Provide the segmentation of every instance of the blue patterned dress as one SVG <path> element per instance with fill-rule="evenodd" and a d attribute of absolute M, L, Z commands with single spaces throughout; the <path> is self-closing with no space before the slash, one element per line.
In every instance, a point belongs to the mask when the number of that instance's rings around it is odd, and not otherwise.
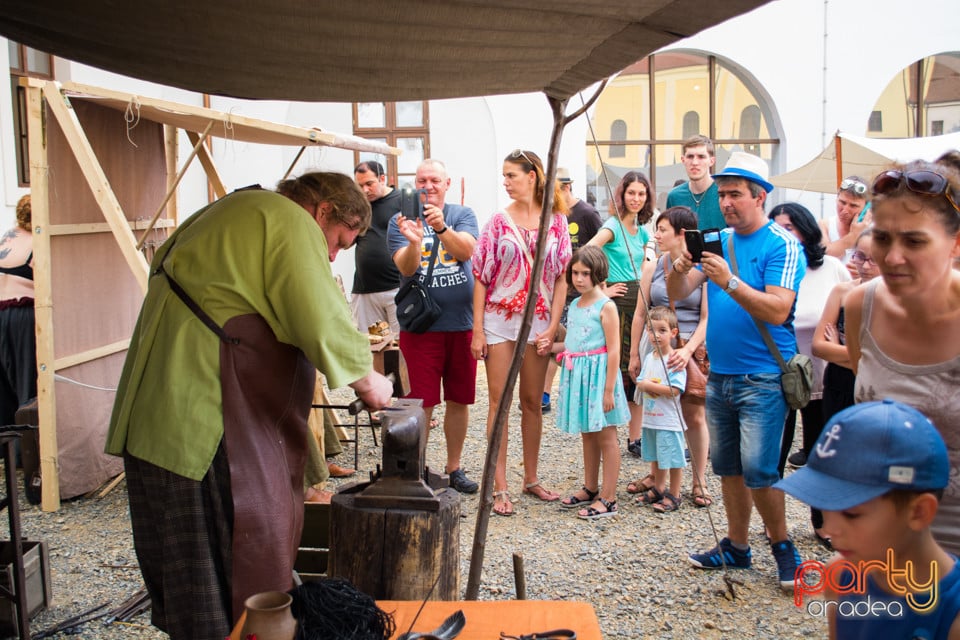
<path fill-rule="evenodd" d="M 574 355 L 560 361 L 560 393 L 557 405 L 556 424 L 563 432 L 572 433 L 599 432 L 605 427 L 624 425 L 630 421 L 630 415 L 621 377 L 616 375 L 614 394 L 614 409 L 608 412 L 603 412 L 603 392 L 606 384 L 607 362 L 607 352 L 593 355 Z M 606 343 L 601 322 L 601 308 L 611 300 L 604 295 L 590 307 L 583 308 L 579 306 L 580 296 L 573 300 L 569 306 L 567 330 L 565 343 L 566 353 L 573 354 L 589 352 L 605 347 Z"/>

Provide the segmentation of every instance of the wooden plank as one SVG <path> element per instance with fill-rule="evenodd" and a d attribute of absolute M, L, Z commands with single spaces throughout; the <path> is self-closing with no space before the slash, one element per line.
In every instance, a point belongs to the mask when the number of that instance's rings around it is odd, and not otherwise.
<path fill-rule="evenodd" d="M 62 236 L 77 235 L 97 233 L 107 233 L 112 232 L 112 228 L 107 222 L 101 223 L 85 223 L 49 225 L 48 232 L 50 236 Z M 129 221 L 128 222 L 132 230 L 138 230 L 147 228 L 147 221 L 138 219 Z M 159 221 L 153 226 L 156 228 L 171 228 L 176 226 L 173 220 L 164 219 Z"/>
<path fill-rule="evenodd" d="M 124 350 L 129 347 L 129 339 L 125 339 L 111 344 L 101 346 L 68 356 L 55 359 L 53 368 L 57 371 L 95 360 Z"/>
<path fill-rule="evenodd" d="M 136 241 L 117 198 L 112 189 L 80 124 L 75 112 L 71 109 L 55 83 L 50 82 L 43 84 L 43 95 L 51 113 L 55 116 L 105 218 L 130 269 L 145 294 L 147 288 L 149 267 L 144 256 L 136 247 Z"/>
<path fill-rule="evenodd" d="M 179 131 L 176 127 L 164 124 L 164 143 L 165 165 L 168 191 L 172 188 L 173 183 L 176 172 L 178 153 L 178 135 Z M 167 206 L 167 218 L 171 221 L 175 222 L 179 220 L 179 215 L 178 194 L 174 192 Z M 160 226 L 159 222 L 163 222 L 159 220 L 156 226 Z"/>
<path fill-rule="evenodd" d="M 42 481 L 41 506 L 44 511 L 56 511 L 60 505 L 56 416 L 55 383 L 51 258 L 51 238 L 47 230 L 50 221 L 48 163 L 42 89 L 43 84 L 34 81 L 27 84 L 27 96 L 30 167 L 34 265 L 35 311 L 37 358 L 37 375 L 40 463 Z"/>
<path fill-rule="evenodd" d="M 198 158 L 207 176 L 210 185 L 213 189 L 214 193 L 217 198 L 223 198 L 226 194 L 226 189 L 214 163 L 213 159 L 206 144 L 198 152 Z M 191 143 L 196 146 L 199 140 L 198 134 L 187 130 L 186 134 Z"/>
<path fill-rule="evenodd" d="M 136 244 L 136 249 L 141 250 L 149 233 L 166 209 L 167 205 L 171 198 L 176 193 L 176 189 L 196 155 L 198 151 L 202 146 L 215 122 L 211 120 L 189 155 L 180 171 L 176 175 L 172 184 L 168 186 L 168 189 L 162 202 L 149 221 L 147 228 L 141 236 L 140 240 Z"/>

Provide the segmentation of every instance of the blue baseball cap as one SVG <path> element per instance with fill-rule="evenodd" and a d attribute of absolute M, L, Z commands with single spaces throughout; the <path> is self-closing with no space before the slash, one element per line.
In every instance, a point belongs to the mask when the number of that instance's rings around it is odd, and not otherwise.
<path fill-rule="evenodd" d="M 746 152 L 732 152 L 726 165 L 722 171 L 712 175 L 713 178 L 720 177 L 732 177 L 744 179 L 760 185 L 768 194 L 774 190 L 774 185 L 768 181 L 769 173 L 769 168 L 767 164 L 762 158 Z"/>
<path fill-rule="evenodd" d="M 893 490 L 935 490 L 944 488 L 948 483 L 950 470 L 946 445 L 936 428 L 928 418 L 912 407 L 889 399 L 859 404 L 837 413 L 827 424 L 810 453 L 805 466 L 773 485 L 817 510 L 840 511 L 860 505 Z"/>

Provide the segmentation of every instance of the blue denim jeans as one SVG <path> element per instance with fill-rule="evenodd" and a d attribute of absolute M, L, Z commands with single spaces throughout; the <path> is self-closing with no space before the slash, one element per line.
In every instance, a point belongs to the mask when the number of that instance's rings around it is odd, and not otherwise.
<path fill-rule="evenodd" d="M 711 460 L 714 473 L 720 476 L 743 476 L 745 485 L 752 489 L 769 487 L 779 480 L 778 463 L 787 405 L 780 384 L 780 373 L 728 375 L 711 372 L 708 380 L 706 396 L 706 412 L 710 433 Z"/>

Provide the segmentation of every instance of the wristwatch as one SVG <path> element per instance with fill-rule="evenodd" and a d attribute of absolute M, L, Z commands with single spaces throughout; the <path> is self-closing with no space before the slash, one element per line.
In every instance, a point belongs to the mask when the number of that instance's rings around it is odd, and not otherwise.
<path fill-rule="evenodd" d="M 731 293 L 739 287 L 740 281 L 737 276 L 731 276 L 726 287 L 725 286 L 724 292 Z"/>

